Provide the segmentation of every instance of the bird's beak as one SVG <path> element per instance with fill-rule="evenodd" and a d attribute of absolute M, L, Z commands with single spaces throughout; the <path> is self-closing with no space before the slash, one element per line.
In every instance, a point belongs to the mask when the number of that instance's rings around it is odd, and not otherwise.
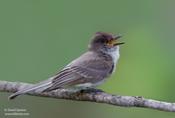
<path fill-rule="evenodd" d="M 114 37 L 113 42 L 114 47 L 115 46 L 124 44 L 124 42 L 118 42 L 118 39 L 122 37 L 121 35 L 118 35 Z"/>

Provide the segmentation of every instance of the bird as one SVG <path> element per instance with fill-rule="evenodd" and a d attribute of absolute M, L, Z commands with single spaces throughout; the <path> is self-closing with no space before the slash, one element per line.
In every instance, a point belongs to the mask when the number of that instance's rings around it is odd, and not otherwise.
<path fill-rule="evenodd" d="M 83 89 L 90 88 L 94 88 L 103 83 L 114 73 L 120 56 L 119 49 L 119 45 L 124 44 L 124 42 L 119 42 L 118 38 L 119 39 L 122 35 L 113 35 L 112 33 L 102 32 L 96 32 L 92 38 L 88 46 L 88 50 L 79 57 L 71 62 L 60 71 L 53 76 L 48 79 L 35 84 L 33 86 L 19 89 L 16 93 L 14 93 L 8 97 L 10 100 L 15 98 L 20 95 L 26 94 L 32 91 L 36 91 L 47 92 L 55 90 L 62 88 L 78 88 Z"/>

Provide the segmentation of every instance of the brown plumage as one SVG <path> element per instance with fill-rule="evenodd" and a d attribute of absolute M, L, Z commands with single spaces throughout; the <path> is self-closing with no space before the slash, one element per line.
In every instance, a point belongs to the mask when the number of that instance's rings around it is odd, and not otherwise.
<path fill-rule="evenodd" d="M 88 51 L 73 61 L 69 64 L 62 70 L 54 76 L 50 78 L 31 87 L 22 89 L 15 93 L 10 96 L 9 99 L 13 99 L 19 95 L 27 93 L 31 91 L 39 91 L 46 92 L 57 89 L 61 88 L 70 87 L 78 87 L 82 88 L 91 87 L 95 87 L 100 84 L 104 82 L 104 80 L 110 76 L 115 69 L 115 65 L 117 64 L 117 60 L 119 59 L 119 46 L 117 46 L 124 43 L 118 43 L 118 38 L 120 38 L 120 36 L 115 36 L 111 34 L 102 32 L 97 32 L 91 41 L 89 47 Z"/>

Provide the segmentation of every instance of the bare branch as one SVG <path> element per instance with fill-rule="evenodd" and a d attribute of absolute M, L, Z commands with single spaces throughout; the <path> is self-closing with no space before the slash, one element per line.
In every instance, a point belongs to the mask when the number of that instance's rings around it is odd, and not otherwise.
<path fill-rule="evenodd" d="M 61 99 L 66 99 L 80 101 L 86 101 L 99 103 L 103 103 L 117 106 L 128 107 L 134 107 L 149 108 L 164 111 L 175 112 L 175 103 L 171 103 L 160 101 L 154 100 L 136 96 L 127 96 L 113 95 L 103 92 L 93 92 L 87 93 L 89 92 L 78 93 L 73 90 L 67 89 L 60 89 L 55 91 L 42 93 L 38 92 L 32 92 L 28 94 L 30 95 L 43 97 L 47 97 Z M 33 85 L 31 84 L 24 83 L 18 82 L 14 82 L 0 81 L 0 91 L 5 92 L 15 92 L 21 88 Z"/>

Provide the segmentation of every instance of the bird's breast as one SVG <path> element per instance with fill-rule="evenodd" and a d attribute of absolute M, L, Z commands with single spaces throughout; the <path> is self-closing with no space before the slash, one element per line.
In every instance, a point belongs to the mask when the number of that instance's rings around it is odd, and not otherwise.
<path fill-rule="evenodd" d="M 119 51 L 119 49 L 116 50 L 109 53 L 112 58 L 114 64 L 113 67 L 113 71 L 111 72 L 114 72 L 116 68 L 117 63 L 120 56 Z"/>

